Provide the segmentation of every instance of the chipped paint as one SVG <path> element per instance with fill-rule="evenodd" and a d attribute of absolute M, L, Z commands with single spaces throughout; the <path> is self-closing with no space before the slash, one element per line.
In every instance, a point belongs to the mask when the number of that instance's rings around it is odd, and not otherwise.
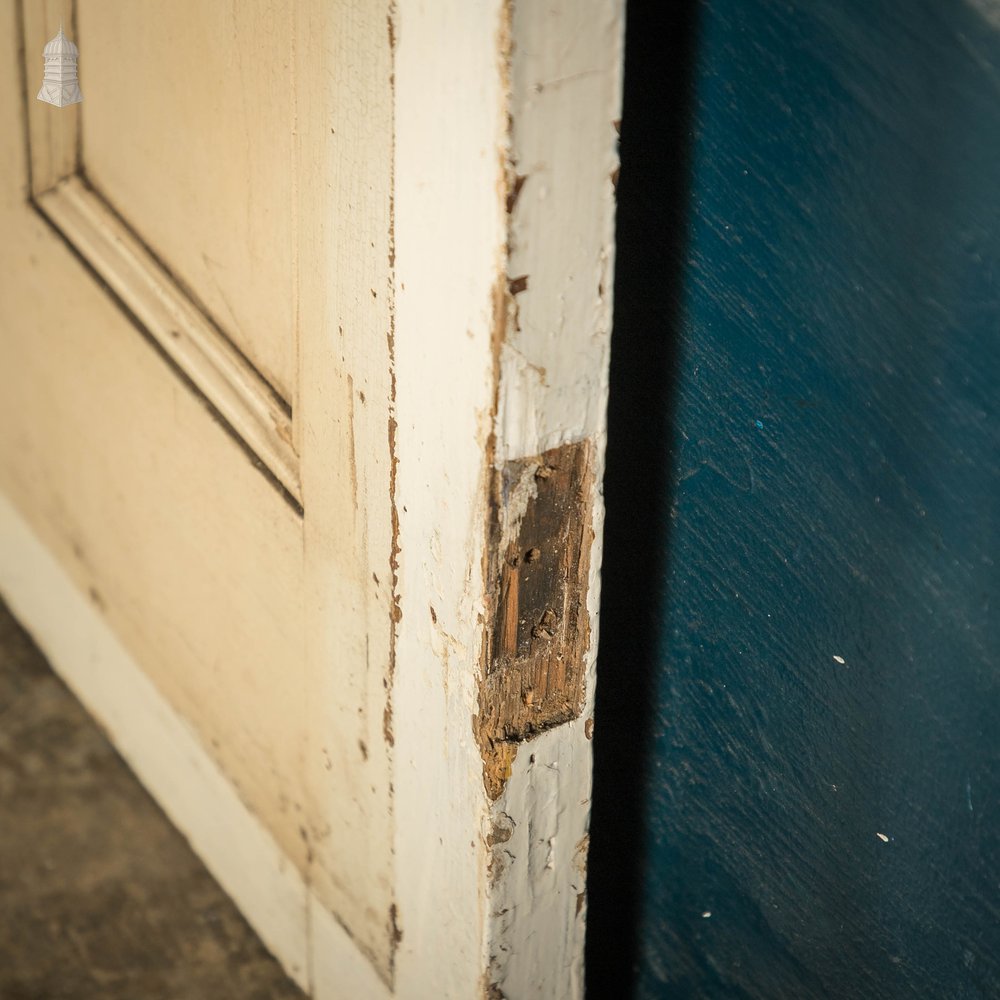
<path fill-rule="evenodd" d="M 486 454 L 483 639 L 478 703 L 472 726 L 483 757 L 484 785 L 492 804 L 484 838 L 489 854 L 488 971 L 483 983 L 487 997 L 545 996 L 565 1000 L 582 996 L 594 672 L 602 507 L 600 497 L 610 336 L 617 136 L 614 124 L 619 115 L 623 2 L 576 0 L 571 4 L 503 4 L 500 34 L 508 129 L 501 147 L 500 208 L 507 230 L 493 301 L 493 355 L 495 390 Z M 510 838 L 497 842 L 493 831 L 500 815 Z"/>
<path fill-rule="evenodd" d="M 577 717 L 583 708 L 585 655 L 590 642 L 590 624 L 586 606 L 592 533 L 592 443 L 585 441 L 554 449 L 530 459 L 508 463 L 495 477 L 491 492 L 487 576 L 487 633 L 483 648 L 483 675 L 475 731 L 484 756 L 484 778 L 489 796 L 495 799 L 503 788 L 517 744 L 545 730 Z"/>

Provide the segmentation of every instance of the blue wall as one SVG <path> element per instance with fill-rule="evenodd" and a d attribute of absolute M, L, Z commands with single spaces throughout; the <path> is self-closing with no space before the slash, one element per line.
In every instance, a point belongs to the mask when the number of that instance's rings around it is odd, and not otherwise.
<path fill-rule="evenodd" d="M 999 997 L 1000 989 L 1000 425 L 1000 30 L 961 0 L 723 0 L 674 6 L 636 1 L 630 7 L 607 492 L 608 520 L 596 728 L 588 965 L 590 996 L 673 997 Z"/>

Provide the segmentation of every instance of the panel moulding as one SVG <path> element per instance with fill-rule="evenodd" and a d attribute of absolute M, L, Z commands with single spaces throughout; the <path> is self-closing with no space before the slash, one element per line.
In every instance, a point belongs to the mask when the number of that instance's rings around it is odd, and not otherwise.
<path fill-rule="evenodd" d="M 110 203 L 87 182 L 82 152 L 80 104 L 58 109 L 35 100 L 32 72 L 40 68 L 42 47 L 64 21 L 77 34 L 76 4 L 50 0 L 26 3 L 22 0 L 20 10 L 25 55 L 23 84 L 30 169 L 30 201 L 166 358 L 185 384 L 201 396 L 295 508 L 301 512 L 299 459 L 295 449 L 291 407 L 187 292 Z"/>

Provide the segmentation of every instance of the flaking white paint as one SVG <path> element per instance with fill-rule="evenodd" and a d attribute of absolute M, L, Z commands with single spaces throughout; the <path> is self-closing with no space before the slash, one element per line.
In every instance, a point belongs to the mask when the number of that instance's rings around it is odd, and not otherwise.
<path fill-rule="evenodd" d="M 616 121 L 620 115 L 624 3 L 620 0 L 583 0 L 554 4 L 518 3 L 512 4 L 512 52 L 510 60 L 511 129 L 508 158 L 511 183 L 523 179 L 510 217 L 508 279 L 526 278 L 525 288 L 514 296 L 515 309 L 502 350 L 498 430 L 498 461 L 515 459 L 593 435 L 604 426 L 610 334 L 614 233 L 614 191 L 612 176 L 618 167 Z"/>
<path fill-rule="evenodd" d="M 513 826 L 510 840 L 493 848 L 496 879 L 490 889 L 490 978 L 510 1000 L 533 997 L 576 999 L 583 994 L 586 859 L 592 765 L 586 722 L 593 714 L 603 513 L 599 485 L 603 477 L 614 249 L 614 181 L 618 166 L 616 120 L 620 117 L 624 3 L 619 0 L 580 0 L 569 4 L 512 4 L 509 89 L 508 192 L 517 191 L 509 222 L 508 282 L 518 281 L 501 354 L 497 432 L 497 464 L 590 437 L 594 443 L 595 500 L 588 594 L 591 642 L 587 655 L 585 704 L 581 717 L 521 745 L 502 794 L 491 809 L 491 825 Z"/>

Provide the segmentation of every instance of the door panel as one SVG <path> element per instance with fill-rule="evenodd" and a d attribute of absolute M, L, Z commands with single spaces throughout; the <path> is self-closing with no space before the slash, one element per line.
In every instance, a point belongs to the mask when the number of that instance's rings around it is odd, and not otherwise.
<path fill-rule="evenodd" d="M 189 113 L 191 74 L 182 83 L 165 75 L 144 75 L 128 58 L 139 56 L 152 65 L 169 49 L 203 65 L 197 45 L 148 12 L 131 19 L 140 9 L 113 7 L 90 14 L 94 44 L 80 68 L 84 87 L 89 83 L 87 67 L 93 67 L 95 100 L 64 108 L 56 118 L 42 102 L 28 102 L 28 141 L 33 201 L 198 392 L 212 405 L 296 503 L 302 499 L 292 411 L 298 343 L 291 315 L 298 315 L 298 291 L 289 277 L 294 267 L 295 174 L 291 136 L 296 111 L 291 101 L 280 108 L 283 125 L 272 123 L 264 110 L 242 125 L 240 152 L 223 149 L 239 116 L 226 110 L 213 117 L 210 99 L 197 104 L 200 113 Z M 64 20 L 77 29 L 84 16 L 78 3 L 57 1 L 23 6 L 25 52 L 38 52 Z M 276 66 L 289 92 L 297 69 L 280 47 L 259 53 L 262 66 Z M 126 45 L 104 53 L 101 46 L 133 26 L 135 37 Z M 230 31 L 225 38 L 254 47 L 253 32 Z M 219 166 L 211 172 L 198 159 L 207 150 Z M 128 104 L 129 98 L 152 104 L 141 109 Z M 237 317 L 244 309 L 254 318 L 248 323 Z M 83 153 L 84 124 L 91 140 Z M 147 79 L 159 80 L 159 90 L 147 86 Z M 268 168 L 271 176 L 265 183 L 259 174 Z M 289 15 L 284 35 L 293 33 Z M 194 14 L 182 23 L 199 23 Z M 197 5 L 203 15 L 212 5 Z M 26 79 L 26 95 L 35 92 Z"/>
<path fill-rule="evenodd" d="M 335 915 L 384 978 L 389 976 L 394 946 L 389 744 L 386 739 L 392 600 L 388 343 L 368 331 L 386 330 L 391 144 L 389 44 L 384 15 L 349 16 L 345 6 L 306 2 L 257 10 L 220 2 L 166 7 L 5 1 L 0 9 L 7 55 L 0 62 L 0 331 L 1 488 L 78 584 L 159 691 L 192 729 L 324 910 Z M 58 109 L 35 100 L 42 69 L 41 49 L 60 23 L 79 30 L 82 105 Z M 344 189 L 329 182 L 352 156 L 366 187 L 351 198 L 362 210 L 357 225 L 329 231 Z M 327 72 L 322 69 L 337 44 L 367 52 L 363 70 Z M 298 114 L 292 99 L 298 75 L 313 82 Z M 310 261 L 301 281 L 294 276 L 301 247 Z M 297 341 L 294 322 L 301 315 L 311 337 Z M 300 346 L 310 377 L 297 380 Z"/>
<path fill-rule="evenodd" d="M 580 996 L 618 109 L 621 0 L 115 4 L 103 0 L 0 0 L 0 587 L 300 982 L 322 997 Z M 523 520 L 539 537 L 526 554 L 545 626 L 572 590 L 570 624 L 531 635 L 538 679 L 491 659 L 497 524 L 512 544 Z M 62 18 L 79 45 L 83 104 L 61 109 L 35 102 L 42 46 Z M 533 686 L 574 677 L 559 713 Z M 503 490 L 504 473 L 518 467 L 520 488 Z"/>
<path fill-rule="evenodd" d="M 80 60 L 83 165 L 89 182 L 107 199 L 221 329 L 290 405 L 293 401 L 296 377 L 296 171 L 294 167 L 297 68 L 293 61 L 294 4 L 287 2 L 131 4 L 113 0 L 77 0 L 74 20 L 85 57 Z"/>
<path fill-rule="evenodd" d="M 5 283 L 0 310 L 5 336 L 0 397 L 3 448 L 18 461 L 3 463 L 4 491 L 18 504 L 160 688 L 203 736 L 258 815 L 281 817 L 281 802 L 299 782 L 300 720 L 304 693 L 300 643 L 302 615 L 302 521 L 296 513 L 256 470 L 226 432 L 176 377 L 37 215 L 18 210 L 0 248 L 5 275 L 14 273 L 25 254 L 32 264 L 15 287 Z M 272 829 L 290 855 L 304 863 L 304 846 L 293 824 L 278 822 Z M 58 296 L 51 293 L 52 276 L 59 275 Z"/>

